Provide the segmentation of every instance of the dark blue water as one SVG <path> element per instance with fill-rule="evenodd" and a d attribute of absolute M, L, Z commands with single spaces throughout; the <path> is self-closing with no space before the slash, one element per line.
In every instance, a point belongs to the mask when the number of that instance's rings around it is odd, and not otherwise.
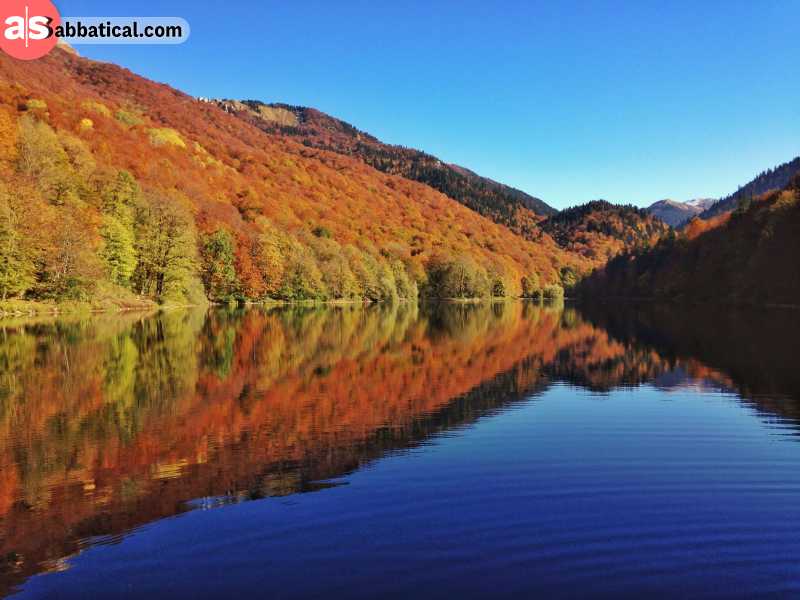
<path fill-rule="evenodd" d="M 742 376 L 748 353 L 735 351 L 738 334 L 759 341 L 749 328 L 729 335 L 722 349 L 698 347 L 702 329 L 667 325 L 648 314 L 630 314 L 623 329 L 597 315 L 573 311 L 507 308 L 501 314 L 477 311 L 448 316 L 415 314 L 399 333 L 397 316 L 384 334 L 369 337 L 383 347 L 376 362 L 372 344 L 351 345 L 321 372 L 310 357 L 311 377 L 329 381 L 320 389 L 312 380 L 301 385 L 296 414 L 269 395 L 296 365 L 260 385 L 252 403 L 276 401 L 277 421 L 256 420 L 208 445 L 208 454 L 196 468 L 183 463 L 171 477 L 162 477 L 163 468 L 150 470 L 153 480 L 189 485 L 203 464 L 222 473 L 234 458 L 286 435 L 292 438 L 281 449 L 291 460 L 261 465 L 257 485 L 237 474 L 242 489 L 215 490 L 183 499 L 172 515 L 115 530 L 115 521 L 127 521 L 152 503 L 161 483 L 133 500 L 96 502 L 74 531 L 90 522 L 97 532 L 79 539 L 67 558 L 48 557 L 37 574 L 16 583 L 22 598 L 139 597 L 433 597 L 739 597 L 800 595 L 800 464 L 792 357 L 773 357 L 773 372 Z M 408 398 L 375 428 L 344 418 L 324 421 L 320 406 L 332 398 L 331 414 L 346 413 L 354 390 L 365 392 L 360 411 L 379 410 L 390 392 Z M 419 394 L 407 392 L 415 377 L 429 377 L 431 395 L 457 383 L 471 367 L 485 370 L 486 378 L 428 411 L 413 408 Z M 403 352 L 420 354 L 396 380 L 387 364 L 403 358 Z M 241 387 L 219 394 L 212 402 L 242 402 Z M 767 335 L 775 315 L 750 315 Z M 199 366 L 192 392 L 210 396 Z M 233 354 L 240 371 L 265 367 Z M 275 425 L 311 415 L 309 428 Z M 309 322 L 283 322 L 302 338 Z M 214 383 L 246 376 L 233 366 Z M 530 350 L 517 355 L 519 334 L 531 340 Z M 480 361 L 508 353 L 510 368 L 500 359 L 488 367 Z M 361 371 L 365 389 L 344 377 Z M 131 478 L 121 466 L 108 480 Z M 222 451 L 224 444 L 239 444 L 232 455 Z M 785 353 L 793 340 L 772 347 Z M 779 315 L 786 327 L 797 317 Z M 454 349 L 474 346 L 465 357 Z M 287 481 L 275 484 L 276 469 Z M 334 338 L 343 342 L 341 323 Z M 132 437 L 149 435 L 146 426 Z M 659 338 L 660 346 L 641 340 Z M 253 326 L 239 321 L 236 330 Z"/>

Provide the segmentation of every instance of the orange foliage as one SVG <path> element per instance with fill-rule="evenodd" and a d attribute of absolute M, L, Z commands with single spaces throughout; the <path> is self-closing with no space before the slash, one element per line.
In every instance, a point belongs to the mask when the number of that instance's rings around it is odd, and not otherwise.
<path fill-rule="evenodd" d="M 57 49 L 42 60 L 24 64 L 2 56 L 0 61 L 0 110 L 21 115 L 29 98 L 44 100 L 48 110 L 37 115 L 58 131 L 76 132 L 100 167 L 129 170 L 146 189 L 184 198 L 192 207 L 200 233 L 214 231 L 222 225 L 246 244 L 262 232 L 257 217 L 266 217 L 278 228 L 296 234 L 324 226 L 339 245 L 353 244 L 373 255 L 390 243 L 400 247 L 411 271 L 425 264 L 438 247 L 455 255 L 470 254 L 486 267 L 492 262 L 502 262 L 509 272 L 511 293 L 519 293 L 519 278 L 536 271 L 543 283 L 557 283 L 560 266 L 581 266 L 579 259 L 561 250 L 546 236 L 536 243 L 525 240 L 423 184 L 377 171 L 356 159 L 304 146 L 287 138 L 270 135 L 213 105 L 198 101 L 165 85 L 153 83 L 115 65 L 91 61 Z M 248 263 L 246 247 L 238 256 L 248 290 L 263 289 Z M 81 129 L 80 122 L 89 116 L 94 127 Z M 118 115 L 136 114 L 136 122 Z"/>

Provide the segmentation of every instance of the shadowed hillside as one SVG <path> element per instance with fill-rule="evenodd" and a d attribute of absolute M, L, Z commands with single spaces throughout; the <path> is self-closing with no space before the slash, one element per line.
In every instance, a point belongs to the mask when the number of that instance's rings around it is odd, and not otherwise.
<path fill-rule="evenodd" d="M 800 175 L 785 190 L 771 192 L 750 202 L 743 203 L 736 211 L 705 221 L 694 219 L 683 232 L 671 235 L 653 248 L 623 255 L 616 258 L 581 284 L 581 291 L 590 296 L 654 297 L 765 304 L 770 303 L 797 304 L 800 291 Z"/>
<path fill-rule="evenodd" d="M 703 219 L 707 220 L 724 213 L 737 209 L 742 200 L 747 202 L 769 191 L 782 189 L 787 186 L 792 178 L 800 172 L 800 156 L 793 160 L 763 172 L 732 194 L 718 201 L 699 215 Z"/>

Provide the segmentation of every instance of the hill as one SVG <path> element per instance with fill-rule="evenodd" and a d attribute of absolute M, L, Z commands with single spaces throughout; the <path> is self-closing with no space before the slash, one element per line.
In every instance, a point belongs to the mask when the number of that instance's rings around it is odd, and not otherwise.
<path fill-rule="evenodd" d="M 668 233 L 670 227 L 644 210 L 633 206 L 612 204 L 604 200 L 596 200 L 585 204 L 564 210 L 542 222 L 541 228 L 551 236 L 560 247 L 589 261 L 595 266 L 599 266 L 620 253 L 637 248 L 650 246 Z"/>
<path fill-rule="evenodd" d="M 527 239 L 535 241 L 542 236 L 537 224 L 542 217 L 555 214 L 555 210 L 542 201 L 519 190 L 491 180 L 462 167 L 446 163 L 435 157 L 421 151 L 401 146 L 389 145 L 345 122 L 312 108 L 282 104 L 267 104 L 254 100 L 213 100 L 218 106 L 269 133 L 283 135 L 296 139 L 308 147 L 322 149 L 354 157 L 380 171 L 423 183 L 443 193 L 495 222 L 506 226 Z"/>
<path fill-rule="evenodd" d="M 800 156 L 795 159 L 763 172 L 732 194 L 720 200 L 700 214 L 700 218 L 707 220 L 727 212 L 735 210 L 741 201 L 748 201 L 769 191 L 781 189 L 788 185 L 794 176 L 800 172 Z"/>
<path fill-rule="evenodd" d="M 797 304 L 800 293 L 800 268 L 796 259 L 800 254 L 800 174 L 784 190 L 768 192 L 733 212 L 724 214 L 707 221 L 693 219 L 682 233 L 674 233 L 653 248 L 617 257 L 581 284 L 581 292 L 587 295 L 675 298 L 687 300 L 713 300 L 730 302 L 763 304 L 768 303 Z"/>
<path fill-rule="evenodd" d="M 522 283 L 557 284 L 562 266 L 586 267 L 545 236 L 537 244 L 527 241 L 428 186 L 367 166 L 362 160 L 302 144 L 286 136 L 273 136 L 212 104 L 201 102 L 168 86 L 151 82 L 115 65 L 88 60 L 57 48 L 43 59 L 27 63 L 0 56 L 0 245 L 4 259 L 0 265 L 0 298 L 85 299 L 102 292 L 129 294 L 163 301 L 196 302 L 204 299 L 387 300 L 424 294 L 444 296 L 513 295 L 522 293 Z"/>
<path fill-rule="evenodd" d="M 714 199 L 696 199 L 686 202 L 682 202 L 670 199 L 664 199 L 654 203 L 647 208 L 648 212 L 673 227 L 677 227 L 688 221 L 693 217 L 698 215 L 715 203 Z"/>

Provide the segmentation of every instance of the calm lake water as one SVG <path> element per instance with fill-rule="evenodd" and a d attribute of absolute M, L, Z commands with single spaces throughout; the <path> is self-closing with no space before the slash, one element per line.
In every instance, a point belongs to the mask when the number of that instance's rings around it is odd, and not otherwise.
<path fill-rule="evenodd" d="M 158 316 L 131 315 L 77 320 L 0 322 L 0 595 L 18 593 L 20 598 L 148 597 L 414 597 L 491 596 L 596 597 L 799 596 L 800 581 L 800 311 L 544 306 L 518 302 L 492 305 L 173 312 Z"/>

